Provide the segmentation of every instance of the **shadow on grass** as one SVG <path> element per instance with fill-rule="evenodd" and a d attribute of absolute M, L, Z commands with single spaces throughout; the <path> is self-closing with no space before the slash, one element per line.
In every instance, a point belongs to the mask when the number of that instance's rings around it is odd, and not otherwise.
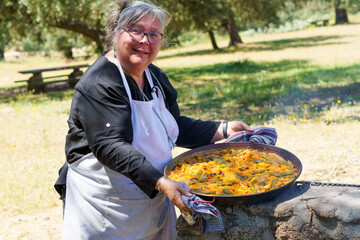
<path fill-rule="evenodd" d="M 295 38 L 283 39 L 279 40 L 269 41 L 258 42 L 255 44 L 260 46 L 257 48 L 253 48 L 253 51 L 276 50 L 280 50 L 288 48 L 297 48 L 312 47 L 316 46 L 335 45 L 343 44 L 343 42 L 325 42 L 329 40 L 340 39 L 347 36 L 313 36 L 315 37 Z M 248 49 L 246 50 L 252 50 L 250 49 L 252 48 Z"/>
<path fill-rule="evenodd" d="M 11 104 L 32 102 L 33 104 L 36 98 L 36 104 L 40 104 L 45 103 L 52 100 L 58 100 L 56 101 L 71 99 L 74 91 L 68 84 L 60 83 L 49 84 L 47 88 L 47 93 L 35 94 L 27 91 L 26 87 L 22 86 L 21 87 L 7 88 L 0 89 L 0 103 L 9 103 Z"/>
<path fill-rule="evenodd" d="M 163 56 L 160 56 L 156 59 L 164 59 L 176 57 L 195 56 L 224 54 L 230 53 L 241 52 L 251 52 L 270 51 L 274 51 L 281 50 L 289 48 L 299 48 L 319 46 L 344 44 L 344 42 L 337 41 L 335 42 L 326 42 L 329 40 L 333 40 L 340 39 L 347 36 L 340 36 L 334 35 L 332 36 L 319 36 L 299 38 L 298 37 L 271 41 L 266 41 L 258 42 L 247 44 L 246 43 L 237 48 L 233 47 L 229 47 L 221 49 L 213 50 L 215 49 L 208 49 L 189 52 L 180 53 L 176 54 Z"/>
<path fill-rule="evenodd" d="M 194 117 L 210 112 L 214 114 L 210 116 L 216 119 L 232 118 L 235 116 L 223 116 L 224 111 L 239 116 L 259 114 L 263 116 L 257 120 L 266 121 L 280 114 L 286 114 L 286 109 L 290 107 L 301 112 L 303 104 L 310 104 L 314 105 L 319 114 L 323 108 L 339 101 L 344 102 L 355 100 L 360 100 L 360 64 L 343 67 L 338 67 L 329 69 L 312 65 L 305 61 L 287 61 L 258 63 L 245 61 L 243 62 L 232 62 L 194 68 L 172 69 L 165 70 L 169 77 L 174 83 L 175 87 L 178 91 L 179 100 L 186 113 Z"/>
<path fill-rule="evenodd" d="M 202 76 L 227 74 L 230 75 L 245 75 L 257 73 L 262 72 L 271 72 L 269 73 L 289 71 L 291 69 L 297 68 L 300 65 L 308 63 L 304 60 L 298 61 L 290 61 L 286 60 L 279 62 L 266 62 L 258 63 L 245 60 L 243 61 L 230 62 L 226 63 L 221 63 L 199 67 L 189 68 L 167 68 L 165 71 L 169 78 L 176 81 L 180 82 L 188 78 L 194 78 Z"/>

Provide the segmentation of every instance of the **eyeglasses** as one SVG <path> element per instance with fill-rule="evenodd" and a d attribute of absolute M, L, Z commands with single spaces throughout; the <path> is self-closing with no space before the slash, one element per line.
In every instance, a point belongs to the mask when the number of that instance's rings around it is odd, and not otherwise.
<path fill-rule="evenodd" d="M 145 34 L 147 36 L 150 43 L 153 44 L 158 44 L 163 38 L 163 33 L 155 32 L 146 32 L 140 29 L 134 28 L 122 28 L 127 32 L 128 32 L 132 40 L 139 42 L 140 41 L 144 38 Z"/>

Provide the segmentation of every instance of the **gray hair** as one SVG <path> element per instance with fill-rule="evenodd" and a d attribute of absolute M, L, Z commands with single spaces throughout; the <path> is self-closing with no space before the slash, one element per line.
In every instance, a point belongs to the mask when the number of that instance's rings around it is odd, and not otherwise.
<path fill-rule="evenodd" d="M 110 13 L 106 24 L 107 38 L 107 47 L 113 47 L 116 34 L 119 30 L 125 27 L 129 27 L 135 24 L 142 18 L 145 16 L 150 15 L 159 21 L 160 24 L 163 30 L 170 21 L 170 15 L 167 11 L 160 7 L 153 4 L 149 1 L 145 0 L 142 1 L 116 0 L 113 5 L 114 5 Z"/>

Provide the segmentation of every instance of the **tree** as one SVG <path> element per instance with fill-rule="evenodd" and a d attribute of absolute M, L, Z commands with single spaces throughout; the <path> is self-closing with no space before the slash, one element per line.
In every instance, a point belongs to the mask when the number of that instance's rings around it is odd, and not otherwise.
<path fill-rule="evenodd" d="M 214 32 L 211 28 L 209 31 L 208 29 L 208 33 L 214 50 L 215 48 L 215 50 L 220 48 L 217 46 L 219 45 L 217 45 L 215 37 Z"/>
<path fill-rule="evenodd" d="M 0 61 L 2 61 L 4 60 L 5 48 L 8 44 L 10 41 L 10 37 L 9 32 L 7 26 L 5 26 L 3 25 L 8 25 L 1 22 L 0 23 Z"/>
<path fill-rule="evenodd" d="M 73 40 L 74 40 L 73 36 L 71 39 L 69 36 L 70 35 L 65 33 L 67 32 L 61 32 L 63 33 L 58 33 L 56 36 L 56 45 L 55 43 L 56 50 L 57 50 L 63 53 L 64 57 L 67 59 L 74 59 L 72 49 L 74 45 Z"/>
<path fill-rule="evenodd" d="M 335 15 L 336 15 L 335 19 L 335 24 L 345 23 L 349 23 L 349 22 L 346 9 L 343 5 L 342 1 L 340 0 L 334 0 Z"/>
<path fill-rule="evenodd" d="M 223 7 L 223 12 L 222 25 L 230 35 L 230 41 L 229 45 L 232 46 L 242 44 L 242 41 L 238 32 L 239 30 L 243 30 L 247 29 L 252 26 L 257 25 L 267 25 L 271 23 L 278 24 L 280 21 L 278 14 L 286 8 L 286 3 L 290 1 L 295 6 L 300 8 L 301 4 L 309 0 L 260 0 L 253 1 L 245 0 L 221 0 Z"/>
<path fill-rule="evenodd" d="M 358 0 L 327 0 L 327 1 L 330 5 L 332 7 L 335 9 L 335 24 L 349 23 L 348 15 L 347 12 L 349 11 L 352 13 L 357 13 L 360 9 L 360 1 Z"/>
<path fill-rule="evenodd" d="M 222 6 L 220 1 L 214 0 L 201 1 L 193 0 L 179 0 L 179 2 L 184 8 L 189 18 L 193 23 L 194 29 L 206 32 L 208 33 L 213 47 L 213 49 L 218 49 L 214 33 L 214 30 L 219 28 L 221 25 L 221 20 L 220 22 L 221 17 L 220 15 Z"/>
<path fill-rule="evenodd" d="M 208 33 L 214 49 L 218 49 L 214 34 L 214 30 L 225 30 L 230 36 L 229 46 L 235 46 L 243 43 L 243 42 L 239 34 L 239 29 L 245 29 L 251 25 L 258 24 L 278 23 L 279 19 L 277 15 L 279 11 L 283 10 L 285 7 L 286 0 L 258 0 L 256 1 L 240 0 L 159 0 L 155 1 L 173 13 L 181 12 L 181 17 L 177 16 L 172 21 L 171 26 L 186 26 L 188 30 L 191 29 L 199 30 Z M 307 0 L 294 0 L 295 5 L 299 2 L 304 2 Z M 183 23 L 185 20 L 186 24 Z"/>
<path fill-rule="evenodd" d="M 348 8 L 350 12 L 355 13 L 359 11 L 360 9 L 360 1 L 358 0 L 333 0 L 333 5 L 335 9 L 335 24 L 349 23 L 349 21 L 347 13 L 347 10 Z"/>
<path fill-rule="evenodd" d="M 278 21 L 277 14 L 284 6 L 284 2 L 290 0 L 259 0 L 255 1 L 243 0 L 154 0 L 154 2 L 162 6 L 172 14 L 173 20 L 168 28 L 168 35 L 174 39 L 182 33 L 191 29 L 199 30 L 209 34 L 214 49 L 218 48 L 215 37 L 214 31 L 219 30 L 225 30 L 230 36 L 229 46 L 242 44 L 242 40 L 239 34 L 239 30 L 244 29 L 252 24 L 265 24 Z M 11 22 L 10 28 L 16 29 L 17 32 L 25 32 L 26 28 L 32 27 L 45 28 L 58 28 L 78 33 L 96 42 L 98 49 L 110 49 L 107 45 L 106 38 L 105 24 L 110 5 L 114 0 L 44 0 L 40 1 L 18 0 L 4 0 L 0 7 L 0 16 L 1 22 Z M 296 2 L 305 0 L 292 0 Z"/>
<path fill-rule="evenodd" d="M 218 19 L 220 18 L 219 13 L 219 5 L 217 0 L 208 0 L 204 1 L 192 0 L 155 0 L 154 2 L 162 7 L 171 13 L 172 19 L 167 29 L 167 34 L 170 38 L 172 42 L 178 42 L 177 37 L 182 33 L 194 30 L 203 32 L 208 33 L 212 44 L 214 49 L 218 49 L 215 38 L 214 30 L 219 28 L 221 24 Z"/>
<path fill-rule="evenodd" d="M 182 33 L 188 31 L 193 28 L 193 22 L 189 16 L 186 12 L 186 10 L 183 5 L 178 2 L 179 1 L 169 0 L 153 0 L 154 3 L 161 6 L 165 9 L 170 12 L 171 16 L 171 21 L 169 25 L 166 30 L 166 40 L 168 40 L 169 41 L 171 45 L 175 45 L 180 44 L 180 42 L 178 38 Z"/>
<path fill-rule="evenodd" d="M 106 48 L 105 33 L 104 27 L 111 0 L 104 0 L 100 1 L 94 0 L 66 0 L 56 1 L 50 0 L 36 1 L 14 0 L 3 0 L 4 1 L 0 6 L 0 18 L 1 22 L 7 22 L 12 23 L 10 27 L 16 29 L 17 32 L 26 32 L 24 27 L 30 27 L 34 26 L 45 29 L 46 28 L 58 28 L 82 34 L 96 42 L 100 48 Z"/>
<path fill-rule="evenodd" d="M 231 6 L 229 4 L 226 12 L 226 16 L 222 21 L 222 25 L 227 32 L 229 33 L 230 39 L 229 46 L 235 46 L 239 44 L 243 44 L 243 42 L 241 38 L 240 37 L 237 25 L 236 24 L 234 13 Z"/>
<path fill-rule="evenodd" d="M 172 13 L 173 17 L 171 24 L 168 29 L 172 29 L 175 25 L 176 28 L 180 28 L 184 31 L 188 31 L 192 29 L 208 33 L 214 50 L 218 48 L 213 30 L 219 30 L 223 28 L 229 33 L 231 41 L 230 40 L 230 45 L 235 45 L 242 42 L 237 30 L 237 27 L 235 23 L 234 14 L 231 8 L 229 8 L 227 0 L 204 0 L 200 1 L 196 0 L 158 0 L 157 3 Z M 175 14 L 180 12 L 182 16 Z M 186 29 L 183 29 L 185 25 Z"/>
<path fill-rule="evenodd" d="M 0 4 L 0 60 L 4 60 L 5 48 L 10 45 L 14 37 L 19 37 L 19 32 L 25 32 L 27 28 L 28 24 L 28 16 L 26 12 L 26 9 L 18 4 L 17 1 L 12 1 L 6 0 Z"/>
<path fill-rule="evenodd" d="M 45 27 L 53 27 L 67 30 L 81 34 L 95 41 L 100 48 L 106 48 L 106 33 L 104 29 L 108 11 L 110 6 L 111 0 L 104 0 L 100 1 L 96 0 L 63 0 L 61 1 L 45 0 L 40 2 L 36 1 L 27 1 L 27 10 L 34 16 L 38 16 L 35 21 L 41 24 Z"/>

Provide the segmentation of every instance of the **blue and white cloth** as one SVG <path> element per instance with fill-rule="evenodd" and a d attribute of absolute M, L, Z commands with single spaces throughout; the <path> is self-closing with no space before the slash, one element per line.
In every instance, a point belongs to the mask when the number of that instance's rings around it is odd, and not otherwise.
<path fill-rule="evenodd" d="M 225 142 L 247 142 L 264 144 L 271 145 L 275 146 L 277 139 L 277 132 L 276 132 L 275 128 L 262 127 L 255 127 L 253 128 L 254 132 L 246 131 L 247 130 L 237 132 L 231 135 Z"/>
<path fill-rule="evenodd" d="M 193 219 L 199 221 L 200 225 L 201 232 L 225 232 L 223 223 L 220 212 L 217 208 L 202 199 L 194 194 L 190 197 L 182 195 L 182 199 L 185 204 L 188 208 L 192 210 L 192 215 Z M 184 182 L 180 181 L 178 182 L 189 192 L 189 187 Z"/>

